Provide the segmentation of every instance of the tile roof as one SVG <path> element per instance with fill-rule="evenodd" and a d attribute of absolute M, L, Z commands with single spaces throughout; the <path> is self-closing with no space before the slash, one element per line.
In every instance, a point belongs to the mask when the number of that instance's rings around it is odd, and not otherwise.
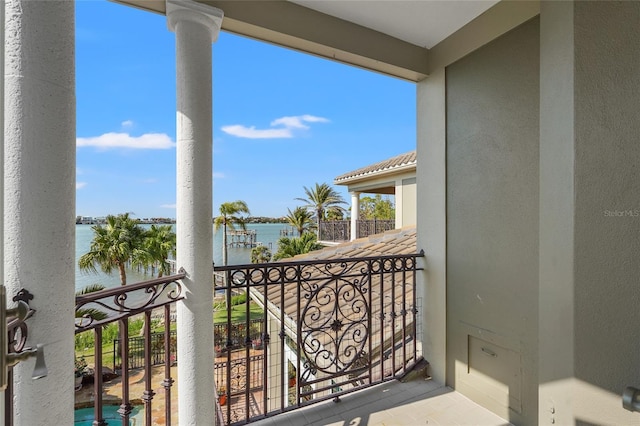
<path fill-rule="evenodd" d="M 393 255 L 407 255 L 416 253 L 416 226 L 410 226 L 329 247 L 282 261 L 288 265 L 279 271 L 272 269 L 266 273 L 270 282 L 276 282 L 285 277 L 285 285 L 267 285 L 255 288 L 263 299 L 265 289 L 267 299 L 274 315 L 286 321 L 288 329 L 295 334 L 301 333 L 306 348 L 321 346 L 329 352 L 337 350 L 335 338 L 325 328 L 338 317 L 355 329 L 367 321 L 362 316 L 369 312 L 371 318 L 368 333 L 371 337 L 372 361 L 380 363 L 380 353 L 390 347 L 389 320 L 383 325 L 378 319 L 383 313 L 397 315 L 395 330 L 401 336 L 403 330 L 415 329 L 411 315 L 402 316 L 401 312 L 410 311 L 414 295 L 414 274 L 402 270 L 401 263 L 377 263 L 369 264 L 365 261 L 354 261 L 359 258 Z M 306 262 L 297 270 L 292 262 Z M 325 263 L 334 259 L 346 262 Z M 398 344 L 402 338 L 395 336 L 394 341 Z M 384 342 L 380 340 L 381 333 L 386 337 Z M 324 262 L 308 264 L 310 260 Z M 384 268 L 385 272 L 381 274 L 379 268 Z"/>
<path fill-rule="evenodd" d="M 334 179 L 334 184 L 343 184 L 353 179 L 378 175 L 387 173 L 405 168 L 415 167 L 417 163 L 417 159 L 416 150 L 399 155 L 383 161 L 367 166 L 355 170 L 341 175 Z"/>

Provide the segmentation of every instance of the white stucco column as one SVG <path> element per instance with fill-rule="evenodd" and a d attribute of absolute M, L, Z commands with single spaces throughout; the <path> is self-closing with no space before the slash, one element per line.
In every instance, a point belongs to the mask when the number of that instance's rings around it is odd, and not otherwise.
<path fill-rule="evenodd" d="M 350 238 L 351 242 L 357 238 L 357 224 L 359 217 L 359 200 L 360 192 L 351 192 L 351 213 L 350 234 L 351 232 Z"/>
<path fill-rule="evenodd" d="M 191 1 L 171 1 L 167 2 L 167 18 L 169 29 L 176 34 L 177 92 L 177 210 L 176 214 L 177 254 L 177 266 L 185 268 L 187 276 L 183 281 L 185 300 L 178 304 L 178 364 L 179 420 L 181 425 L 197 425 L 212 424 L 214 418 L 213 335 L 212 307 L 213 303 L 212 254 L 212 42 L 216 40 L 221 25 L 223 14 L 221 10 Z"/>
<path fill-rule="evenodd" d="M 394 226 L 396 230 L 404 226 L 403 220 L 404 216 L 404 206 L 403 193 L 404 187 L 401 178 L 395 181 L 394 200 L 395 210 L 395 214 L 394 218 L 395 222 Z"/>
<path fill-rule="evenodd" d="M 3 129 L 2 133 L 0 133 L 0 164 L 4 163 L 4 84 L 0 84 L 0 128 Z M 0 2 L 0 45 L 4 46 L 5 22 L 5 1 Z M 3 282 L 0 285 L 4 285 L 4 248 L 2 244 L 0 247 L 0 276 Z M 5 396 L 4 392 L 0 392 L 0 418 L 5 418 Z M 4 48 L 0 52 L 0 81 L 4 81 Z M 0 217 L 4 217 L 4 197 L 0 196 Z M 0 175 L 0 194 L 4 194 L 4 179 L 3 175 Z M 0 241 L 4 241 L 4 226 L 3 222 L 0 222 Z"/>
<path fill-rule="evenodd" d="M 76 154 L 75 129 L 74 1 L 47 1 L 11 0 L 6 2 L 5 89 L 4 233 L 4 262 L 8 304 L 14 306 L 11 298 L 23 287 L 36 296 L 30 305 L 38 311 L 28 322 L 28 346 L 45 345 L 48 376 L 38 381 L 31 380 L 34 364 L 33 359 L 19 363 L 14 370 L 14 424 L 25 426 L 52 424 L 73 424 L 74 386 L 73 382 L 75 255 L 75 162 Z"/>

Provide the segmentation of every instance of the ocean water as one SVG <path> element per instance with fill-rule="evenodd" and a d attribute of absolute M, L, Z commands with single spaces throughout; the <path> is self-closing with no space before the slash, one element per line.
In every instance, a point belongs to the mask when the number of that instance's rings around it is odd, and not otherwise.
<path fill-rule="evenodd" d="M 89 250 L 93 234 L 92 225 L 76 225 L 76 291 L 92 284 L 101 284 L 108 288 L 116 287 L 121 283 L 117 271 L 109 275 L 100 272 L 97 274 L 81 272 L 77 265 L 80 257 Z M 277 248 L 277 241 L 281 236 L 281 231 L 293 231 L 289 225 L 277 223 L 270 223 L 266 224 L 248 224 L 246 228 L 256 230 L 256 241 L 270 248 L 274 253 Z M 250 256 L 251 248 L 243 248 L 229 247 L 228 252 L 228 265 L 250 263 Z M 213 261 L 215 265 L 222 265 L 222 228 L 217 233 L 214 229 L 213 248 Z M 134 270 L 127 270 L 127 283 L 133 283 L 151 279 L 151 275 Z"/>

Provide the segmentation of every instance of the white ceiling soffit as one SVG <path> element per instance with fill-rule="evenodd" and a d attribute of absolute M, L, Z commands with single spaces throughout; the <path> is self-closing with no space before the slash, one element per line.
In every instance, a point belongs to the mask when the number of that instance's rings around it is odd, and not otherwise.
<path fill-rule="evenodd" d="M 494 5 L 499 0 L 389 0 L 383 1 L 377 0 L 288 0 L 303 6 L 383 33 L 415 45 L 430 49 Z"/>

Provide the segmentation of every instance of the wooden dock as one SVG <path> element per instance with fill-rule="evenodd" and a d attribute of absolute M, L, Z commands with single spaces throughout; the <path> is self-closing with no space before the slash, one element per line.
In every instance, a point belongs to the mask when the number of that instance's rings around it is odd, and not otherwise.
<path fill-rule="evenodd" d="M 228 247 L 256 247 L 257 245 L 256 239 L 257 235 L 256 230 L 230 230 L 228 233 L 229 242 L 228 240 Z"/>

